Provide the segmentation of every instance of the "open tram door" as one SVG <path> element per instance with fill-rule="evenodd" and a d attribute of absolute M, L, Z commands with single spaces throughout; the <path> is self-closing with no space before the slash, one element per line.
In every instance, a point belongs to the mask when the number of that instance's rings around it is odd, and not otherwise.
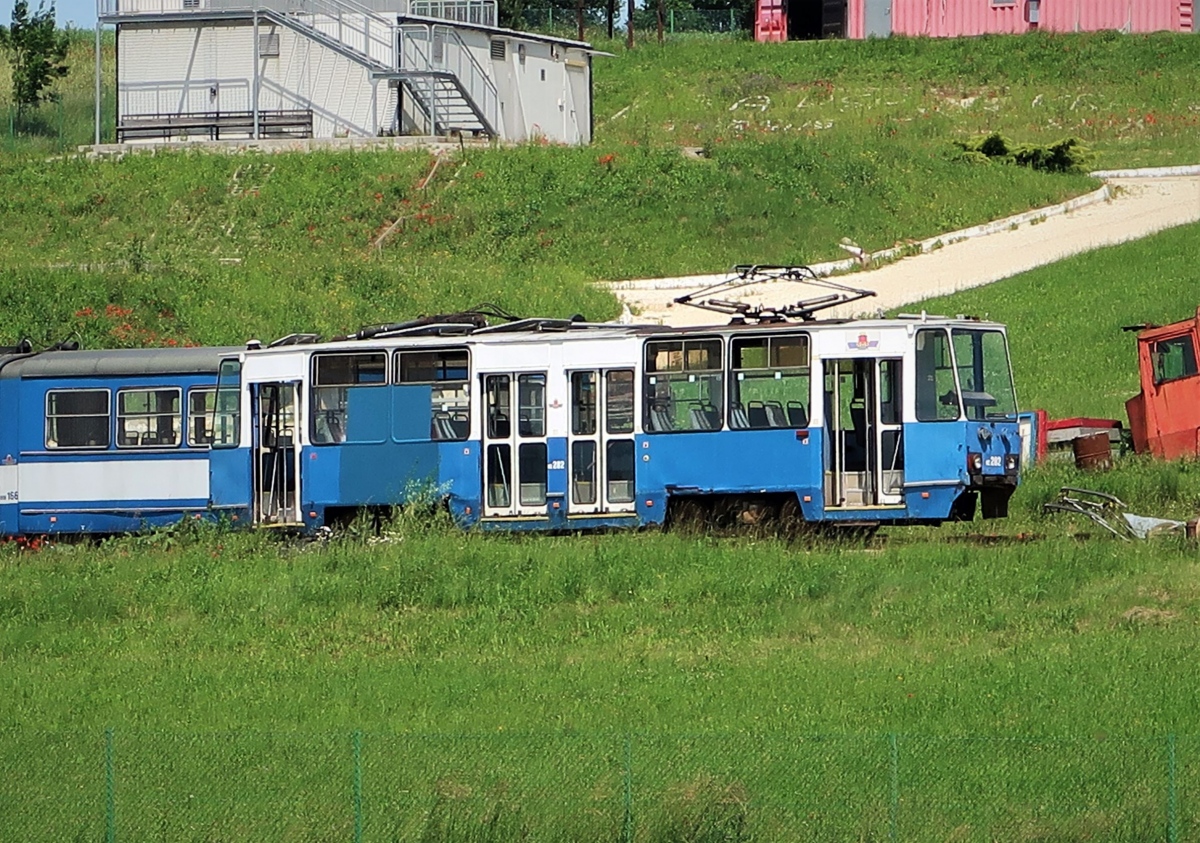
<path fill-rule="evenodd" d="M 282 527 L 303 526 L 300 514 L 300 450 L 298 438 L 298 396 L 300 392 L 298 381 L 254 383 L 250 385 L 252 408 L 253 504 L 254 525 Z"/>
<path fill-rule="evenodd" d="M 904 470 L 901 401 L 901 360 L 890 358 L 824 359 L 824 402 L 826 443 L 824 481 L 826 510 L 904 506 Z"/>

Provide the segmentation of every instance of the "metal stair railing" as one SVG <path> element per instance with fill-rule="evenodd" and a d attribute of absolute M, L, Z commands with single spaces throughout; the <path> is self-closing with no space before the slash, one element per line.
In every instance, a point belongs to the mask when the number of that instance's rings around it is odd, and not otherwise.
<path fill-rule="evenodd" d="M 341 51 L 354 60 L 382 71 L 393 71 L 397 64 L 395 31 L 396 22 L 356 0 L 202 0 L 194 6 L 184 6 L 181 0 L 97 0 L 97 13 L 100 20 L 122 16 L 153 15 L 183 15 L 213 13 L 254 13 L 298 31 L 341 46 Z"/>
<path fill-rule="evenodd" d="M 499 107 L 497 90 L 480 65 L 474 59 L 466 45 L 452 28 L 434 25 L 409 23 L 399 25 L 399 67 L 405 87 L 412 93 L 415 101 L 428 120 L 431 132 L 435 134 L 455 129 L 479 130 L 495 137 Z M 472 117 L 465 125 L 453 125 L 456 105 L 459 117 L 465 109 Z"/>
<path fill-rule="evenodd" d="M 493 0 L 411 0 L 409 10 L 410 14 L 421 17 L 429 17 L 493 27 L 497 26 L 497 3 Z"/>
<path fill-rule="evenodd" d="M 432 66 L 432 40 L 430 26 L 423 24 L 401 24 L 398 28 L 398 66 L 401 71 L 407 71 L 419 74 L 428 74 Z M 436 97 L 427 76 L 411 76 L 402 80 L 413 94 L 417 103 L 428 119 L 430 134 L 436 134 L 437 118 Z M 423 45 L 429 45 L 427 50 Z"/>
<path fill-rule="evenodd" d="M 394 69 L 397 65 L 396 44 L 396 24 L 366 6 L 352 0 L 290 0 L 286 3 L 254 4 L 254 10 L 272 17 L 279 16 L 302 24 L 314 31 L 341 44 L 386 70 Z"/>
<path fill-rule="evenodd" d="M 448 70 L 457 78 L 469 101 L 484 127 L 490 134 L 495 135 L 495 128 L 498 124 L 499 100 L 497 88 L 490 76 L 478 61 L 455 29 L 449 26 L 435 25 L 431 28 L 435 39 L 440 32 L 444 37 L 440 69 Z M 435 66 L 438 66 L 436 51 L 434 51 Z"/>

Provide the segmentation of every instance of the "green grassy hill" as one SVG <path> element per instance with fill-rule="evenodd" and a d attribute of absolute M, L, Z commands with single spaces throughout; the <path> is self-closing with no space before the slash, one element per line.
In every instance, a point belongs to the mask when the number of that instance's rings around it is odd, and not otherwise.
<path fill-rule="evenodd" d="M 1008 522 L 891 531 L 878 543 L 654 533 L 568 537 L 482 536 L 406 514 L 378 543 L 356 530 L 323 545 L 192 528 L 33 552 L 0 545 L 0 840 L 125 839 L 606 840 L 1188 840 L 1200 831 L 1200 715 L 1194 647 L 1200 612 L 1195 545 L 1178 537 L 1127 545 L 1039 507 L 1064 483 L 1114 491 L 1143 513 L 1190 517 L 1200 508 L 1200 470 L 1133 459 L 1103 477 L 1053 465 L 1028 474 Z M 1088 127 L 1085 102 L 1120 118 L 1090 137 L 1108 165 L 1200 160 L 1195 151 L 1194 37 L 1098 37 L 778 45 L 682 42 L 597 64 L 598 142 L 594 148 L 466 152 L 418 191 L 431 163 L 426 155 L 135 156 L 116 162 L 8 158 L 0 163 L 0 279 L 6 317 L 0 340 L 81 333 L 90 345 L 233 341 L 314 328 L 326 331 L 489 299 L 526 312 L 612 314 L 613 302 L 587 285 L 593 278 L 714 270 L 738 260 L 817 260 L 845 235 L 871 247 L 974 222 L 1088 189 L 1088 179 L 961 163 L 946 155 L 948 140 L 993 127 L 1036 141 Z M 1195 309 L 1198 226 L 1185 227 L 923 305 L 932 311 L 976 313 L 1009 322 L 1021 403 L 1061 414 L 1117 415 L 1137 384 L 1126 322 L 1182 319 Z M 750 140 L 729 133 L 735 100 L 770 95 Z M 830 126 L 770 130 L 777 108 L 808 114 Z M 370 241 L 400 215 L 410 220 L 376 251 Z M 673 142 L 706 144 L 710 158 L 684 159 Z"/>
<path fill-rule="evenodd" d="M 608 318 L 617 313 L 614 300 L 590 288 L 594 280 L 715 271 L 739 262 L 811 262 L 835 256 L 842 236 L 873 249 L 1004 215 L 1088 190 L 1088 179 L 963 162 L 950 143 L 987 131 L 1003 131 L 1017 141 L 1047 143 L 1075 134 L 1093 146 L 1106 166 L 1200 160 L 1193 78 L 1200 42 L 1186 36 L 1091 36 L 759 44 L 733 40 L 681 38 L 661 47 L 651 44 L 596 59 L 596 144 L 586 149 L 529 147 L 455 154 L 420 191 L 432 164 L 425 153 L 232 157 L 195 155 L 130 156 L 120 161 L 46 160 L 44 143 L 21 138 L 0 167 L 0 284 L 21 292 L 0 332 L 0 342 L 30 336 L 43 343 L 77 330 L 89 345 L 234 342 L 313 329 L 331 334 L 375 322 L 491 301 L 521 312 Z M 75 40 L 58 123 L 71 143 L 90 140 L 91 41 L 83 34 Z M 679 145 L 701 145 L 706 158 L 683 157 Z M 127 316 L 95 318 L 111 304 Z M 377 248 L 378 236 L 403 217 Z"/>

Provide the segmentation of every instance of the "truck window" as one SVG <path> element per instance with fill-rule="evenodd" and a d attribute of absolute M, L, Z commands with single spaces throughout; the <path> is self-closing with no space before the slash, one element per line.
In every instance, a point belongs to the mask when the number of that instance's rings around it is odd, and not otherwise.
<path fill-rule="evenodd" d="M 1189 335 L 1182 336 L 1160 341 L 1155 344 L 1153 355 L 1155 384 L 1193 376 L 1198 373 L 1193 337 Z"/>

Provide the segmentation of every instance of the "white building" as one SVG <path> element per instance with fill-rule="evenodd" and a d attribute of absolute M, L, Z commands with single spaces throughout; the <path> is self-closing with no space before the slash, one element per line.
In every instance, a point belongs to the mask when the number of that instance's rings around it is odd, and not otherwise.
<path fill-rule="evenodd" d="M 539 138 L 570 144 L 589 143 L 592 133 L 591 47 L 587 43 L 498 28 L 494 0 L 99 0 L 99 23 L 115 25 L 117 44 L 117 141 L 462 134 L 516 141 Z"/>

